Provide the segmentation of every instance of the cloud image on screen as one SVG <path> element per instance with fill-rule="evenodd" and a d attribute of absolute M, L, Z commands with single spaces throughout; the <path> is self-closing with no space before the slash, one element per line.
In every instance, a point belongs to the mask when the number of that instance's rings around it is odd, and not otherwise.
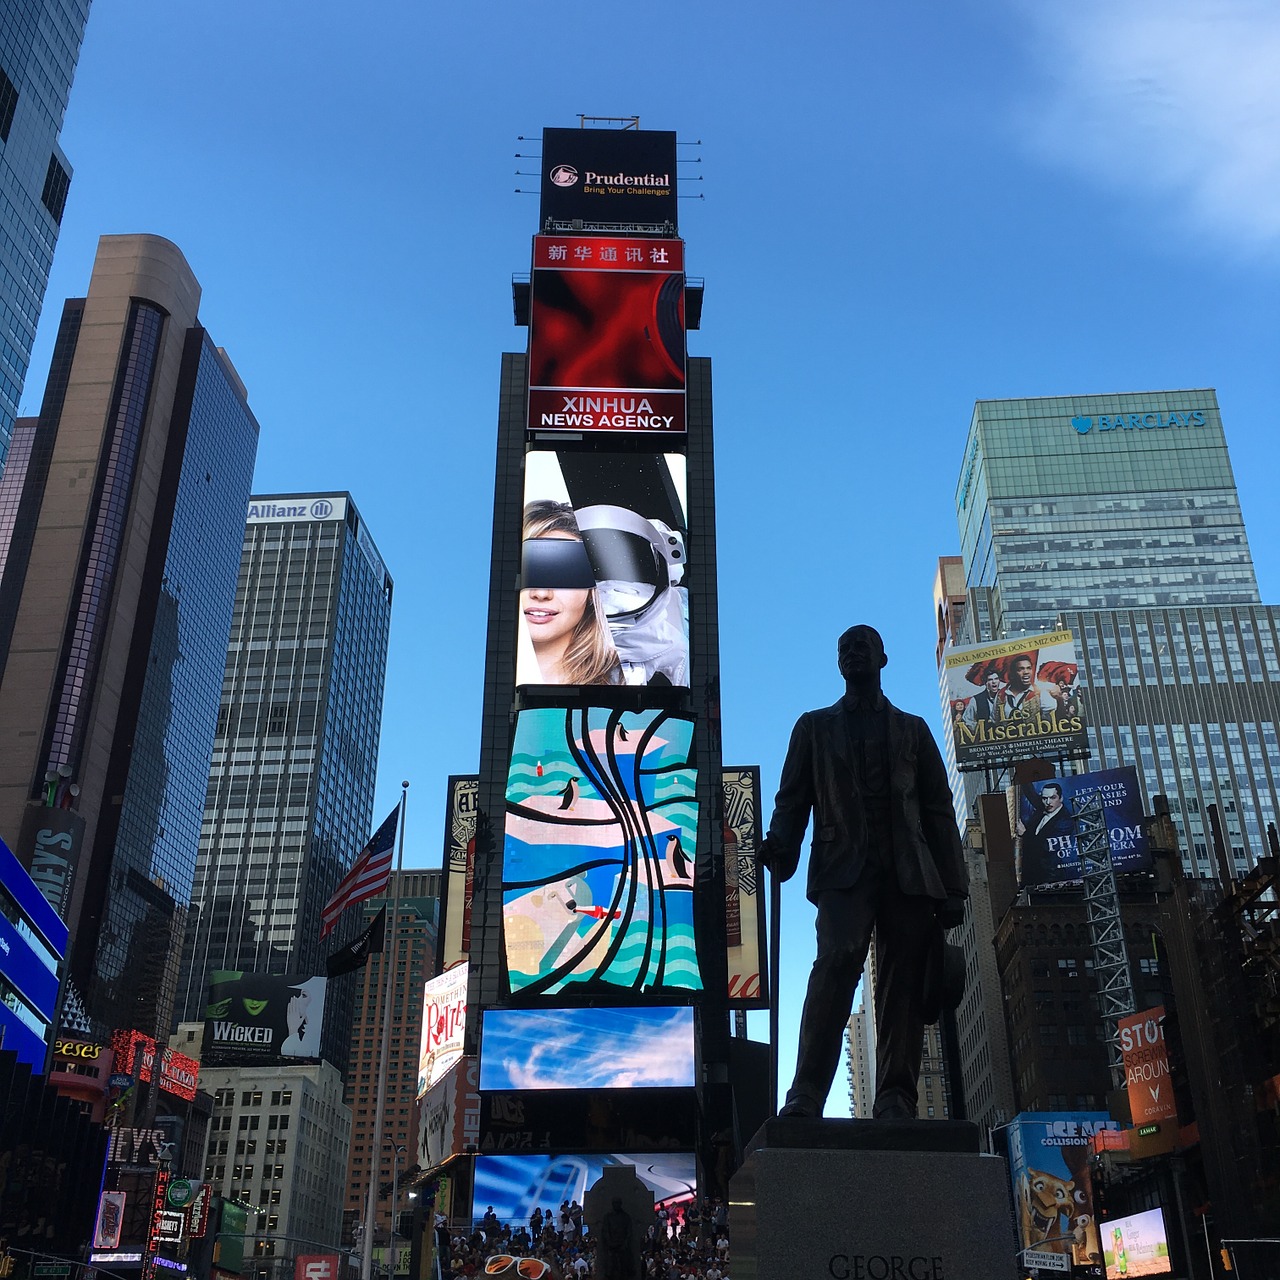
<path fill-rule="evenodd" d="M 566 1199 L 584 1203 L 586 1191 L 598 1180 L 606 1166 L 621 1165 L 633 1168 L 637 1177 L 653 1192 L 656 1206 L 685 1202 L 696 1193 L 695 1156 L 691 1153 L 654 1153 L 648 1154 L 478 1156 L 475 1162 L 473 1217 L 478 1221 L 490 1205 L 499 1219 L 527 1221 L 535 1206 L 557 1205 Z"/>
<path fill-rule="evenodd" d="M 702 990 L 694 937 L 693 903 L 697 822 L 696 771 L 688 764 L 693 722 L 656 709 L 636 712 L 590 707 L 529 710 L 519 713 L 509 771 L 503 869 L 503 937 L 510 989 L 528 996 L 555 995 L 573 988 L 583 995 Z"/>
<path fill-rule="evenodd" d="M 694 1018 L 692 1008 L 643 1007 L 630 1009 L 553 1009 L 487 1010 L 484 1014 L 479 1088 L 489 1090 L 692 1087 L 694 1083 Z"/>

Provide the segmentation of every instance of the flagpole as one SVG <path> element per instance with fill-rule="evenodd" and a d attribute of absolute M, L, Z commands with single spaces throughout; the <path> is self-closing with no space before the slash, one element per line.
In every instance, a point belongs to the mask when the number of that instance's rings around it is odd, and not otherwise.
<path fill-rule="evenodd" d="M 377 1196 L 380 1179 L 383 1120 L 388 1061 L 387 1052 L 391 1034 L 391 1017 L 397 949 L 398 902 L 403 862 L 408 781 L 403 781 L 400 805 L 399 836 L 396 870 L 391 885 L 389 942 L 383 953 L 385 980 L 382 1034 L 379 1049 L 378 1082 L 375 1109 L 373 1147 L 366 1207 L 364 1236 L 362 1241 L 361 1280 L 371 1280 L 374 1238 L 377 1218 Z M 392 1257 L 389 1276 L 394 1276 L 395 1261 Z M 391 1209 L 393 1229 L 396 1206 L 393 1202 Z M 394 1231 L 389 1234 L 389 1253 Z"/>

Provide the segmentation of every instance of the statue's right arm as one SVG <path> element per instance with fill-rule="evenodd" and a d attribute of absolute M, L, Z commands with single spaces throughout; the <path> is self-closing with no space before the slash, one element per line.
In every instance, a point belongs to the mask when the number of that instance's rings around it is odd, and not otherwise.
<path fill-rule="evenodd" d="M 813 784 L 813 737 L 807 716 L 802 716 L 794 728 L 783 767 L 773 813 L 762 853 L 766 864 L 781 881 L 789 879 L 798 867 L 802 842 L 814 803 Z"/>

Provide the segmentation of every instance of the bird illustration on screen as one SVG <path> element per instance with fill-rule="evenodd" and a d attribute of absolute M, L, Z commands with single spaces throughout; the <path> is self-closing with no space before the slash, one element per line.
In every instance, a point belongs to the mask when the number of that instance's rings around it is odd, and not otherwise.
<path fill-rule="evenodd" d="M 569 779 L 561 794 L 560 810 L 572 810 L 579 794 L 577 785 L 579 778 L 575 776 Z"/>
<path fill-rule="evenodd" d="M 675 875 L 682 879 L 690 879 L 689 862 L 684 850 L 679 836 L 674 833 L 668 834 L 665 856 Z"/>

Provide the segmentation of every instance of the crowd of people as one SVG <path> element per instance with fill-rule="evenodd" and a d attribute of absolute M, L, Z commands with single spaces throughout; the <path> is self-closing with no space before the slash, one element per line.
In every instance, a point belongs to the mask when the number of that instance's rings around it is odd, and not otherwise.
<path fill-rule="evenodd" d="M 501 1221 L 490 1206 L 470 1233 L 450 1232 L 440 1219 L 436 1235 L 441 1276 L 461 1280 L 501 1274 L 504 1280 L 584 1280 L 596 1274 L 596 1245 L 578 1202 L 563 1201 L 559 1209 L 536 1207 L 527 1222 Z M 731 1280 L 727 1205 L 722 1201 L 689 1201 L 679 1205 L 658 1205 L 652 1222 L 641 1231 L 640 1271 L 633 1280 Z M 534 1259 L 534 1265 L 519 1265 L 522 1259 Z"/>

